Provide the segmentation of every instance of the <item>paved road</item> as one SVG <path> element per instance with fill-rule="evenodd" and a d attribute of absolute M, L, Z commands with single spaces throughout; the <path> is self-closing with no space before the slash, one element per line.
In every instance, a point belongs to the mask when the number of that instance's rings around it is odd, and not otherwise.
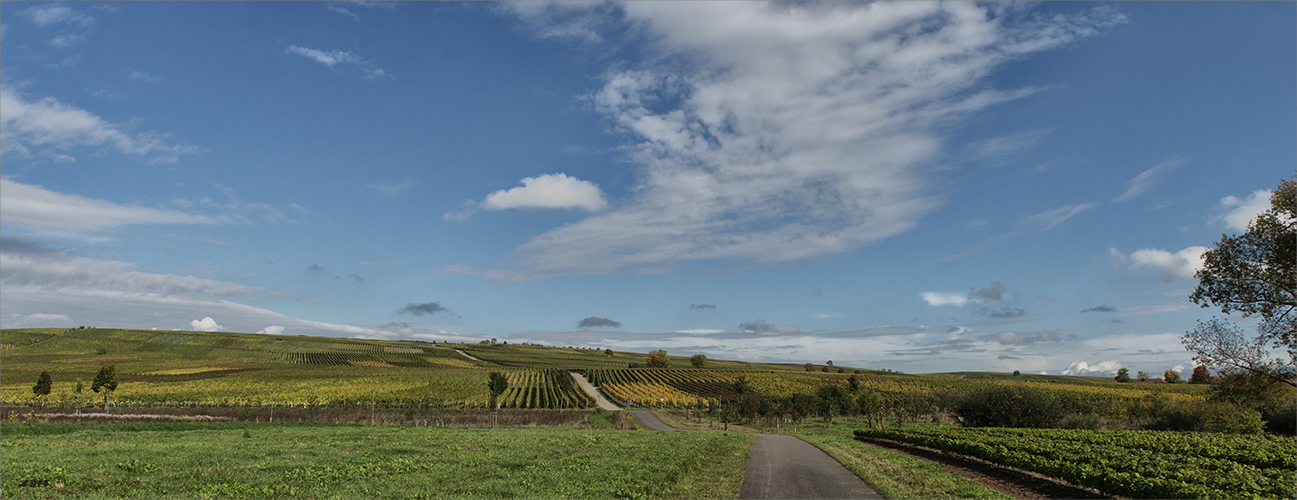
<path fill-rule="evenodd" d="M 640 420 L 640 422 L 652 429 L 663 431 L 674 431 L 679 430 L 664 423 L 659 419 L 652 412 L 644 410 L 629 411 Z"/>
<path fill-rule="evenodd" d="M 795 437 L 772 435 L 760 435 L 753 448 L 738 499 L 884 499 L 853 473 L 817 448 Z"/>
<path fill-rule="evenodd" d="M 606 398 L 602 397 L 589 381 L 583 375 L 573 372 L 569 372 L 577 383 L 587 394 L 596 399 L 598 406 L 610 411 L 621 411 L 621 409 Z"/>

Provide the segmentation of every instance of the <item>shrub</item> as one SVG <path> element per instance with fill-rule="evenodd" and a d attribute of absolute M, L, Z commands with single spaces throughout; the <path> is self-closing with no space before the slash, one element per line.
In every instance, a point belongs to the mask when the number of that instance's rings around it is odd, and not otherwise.
<path fill-rule="evenodd" d="M 697 368 L 704 368 L 706 364 L 707 360 L 706 356 L 702 354 L 696 354 L 690 357 L 691 365 Z"/>
<path fill-rule="evenodd" d="M 1256 410 L 1229 403 L 1207 402 L 1180 402 L 1166 407 L 1159 419 L 1149 427 L 1156 430 L 1253 434 L 1261 433 L 1265 429 L 1261 414 Z"/>
<path fill-rule="evenodd" d="M 805 363 L 804 368 L 806 372 L 811 372 L 815 369 L 814 368 L 813 364 L 808 362 L 809 363 Z"/>
<path fill-rule="evenodd" d="M 654 350 L 649 352 L 646 359 L 646 364 L 648 367 L 659 368 L 670 368 L 670 360 L 665 350 L 659 350 Z"/>
<path fill-rule="evenodd" d="M 1066 406 L 1049 392 L 1044 390 L 1028 387 L 1001 385 L 994 385 L 969 391 L 958 404 L 955 411 L 965 426 L 978 427 L 1022 427 L 1041 428 L 1053 426 L 1068 412 Z"/>
<path fill-rule="evenodd" d="M 1179 383 L 1182 381 L 1180 375 L 1176 372 L 1172 370 L 1166 370 L 1164 374 L 1164 381 L 1169 384 Z"/>

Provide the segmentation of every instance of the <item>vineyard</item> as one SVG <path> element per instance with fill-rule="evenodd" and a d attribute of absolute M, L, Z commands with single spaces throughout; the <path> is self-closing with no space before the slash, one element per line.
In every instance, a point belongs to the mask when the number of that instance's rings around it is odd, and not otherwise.
<path fill-rule="evenodd" d="M 1092 378 L 1027 375 L 1011 378 L 1002 374 L 949 374 L 922 376 L 870 370 L 805 371 L 802 365 L 772 365 L 708 359 L 706 369 L 691 368 L 687 357 L 671 357 L 672 369 L 627 367 L 644 360 L 644 354 L 585 348 L 529 345 L 455 344 L 278 335 L 85 328 L 1 330 L 0 397 L 5 404 L 85 405 L 99 396 L 89 391 L 88 384 L 101 365 L 115 365 L 120 386 L 110 400 L 124 405 L 384 405 L 393 406 L 484 407 L 490 398 L 484 382 L 491 371 L 506 373 L 510 386 L 498 401 L 506 408 L 583 408 L 595 403 L 574 387 L 567 371 L 579 371 L 614 400 L 632 406 L 708 407 L 733 401 L 741 395 L 736 385 L 743 380 L 743 392 L 768 399 L 790 398 L 795 394 L 813 394 L 825 384 L 845 385 L 854 376 L 862 387 L 897 405 L 992 384 L 1034 386 L 1093 407 L 1156 396 L 1176 400 L 1201 400 L 1204 393 L 1202 386 L 1121 384 Z M 55 384 L 51 395 L 39 399 L 30 389 L 40 372 L 48 370 Z M 922 407 L 940 412 L 940 405 L 929 402 Z M 85 386 L 82 393 L 74 391 L 78 380 Z"/>
<path fill-rule="evenodd" d="M 1265 435 L 1244 435 L 1147 431 L 1105 431 L 1050 429 L 950 428 L 855 430 L 857 438 L 891 440 L 973 457 L 1062 479 L 1075 485 L 1092 488 L 1109 495 L 1133 498 L 1291 498 L 1297 487 L 1297 438 Z"/>

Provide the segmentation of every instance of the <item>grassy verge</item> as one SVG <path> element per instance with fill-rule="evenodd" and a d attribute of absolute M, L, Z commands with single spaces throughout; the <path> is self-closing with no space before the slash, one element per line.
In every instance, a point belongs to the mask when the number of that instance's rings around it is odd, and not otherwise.
<path fill-rule="evenodd" d="M 763 433 L 793 435 L 818 447 L 853 472 L 883 496 L 890 499 L 961 498 L 977 499 L 1000 499 L 1009 498 L 1002 493 L 985 487 L 974 481 L 945 471 L 938 464 L 885 449 L 872 446 L 854 440 L 852 420 L 840 419 L 831 427 L 826 427 L 823 419 L 808 419 L 800 426 L 783 425 L 778 427 L 751 427 L 730 423 L 729 430 L 735 432 Z M 660 410 L 655 412 L 662 421 L 678 428 L 696 430 L 719 429 L 721 424 L 710 422 L 705 416 L 689 415 L 680 410 Z"/>
<path fill-rule="evenodd" d="M 4 424 L 0 429 L 0 488 L 5 498 L 703 498 L 736 498 L 754 437 L 735 433 L 654 433 L 605 430 L 417 428 L 319 424 L 294 425 L 231 423 L 143 423 L 131 424 Z M 57 425 L 47 433 L 27 428 Z"/>
<path fill-rule="evenodd" d="M 868 483 L 880 494 L 889 499 L 961 498 L 970 499 L 1005 499 L 1010 497 L 964 477 L 946 472 L 939 464 L 858 442 L 848 435 L 830 434 L 806 434 L 799 437 L 824 451 Z"/>

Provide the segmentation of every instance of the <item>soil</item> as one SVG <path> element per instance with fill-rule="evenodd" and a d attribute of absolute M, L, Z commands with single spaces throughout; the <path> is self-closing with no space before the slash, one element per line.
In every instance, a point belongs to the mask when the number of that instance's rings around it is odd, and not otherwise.
<path fill-rule="evenodd" d="M 1015 499 L 1037 499 L 1112 498 L 1091 490 L 1074 486 L 1042 475 L 998 465 L 972 457 L 943 452 L 938 450 L 882 439 L 857 439 L 867 444 L 881 447 L 907 455 L 937 463 L 947 471 L 970 479 L 989 488 L 999 491 Z"/>

